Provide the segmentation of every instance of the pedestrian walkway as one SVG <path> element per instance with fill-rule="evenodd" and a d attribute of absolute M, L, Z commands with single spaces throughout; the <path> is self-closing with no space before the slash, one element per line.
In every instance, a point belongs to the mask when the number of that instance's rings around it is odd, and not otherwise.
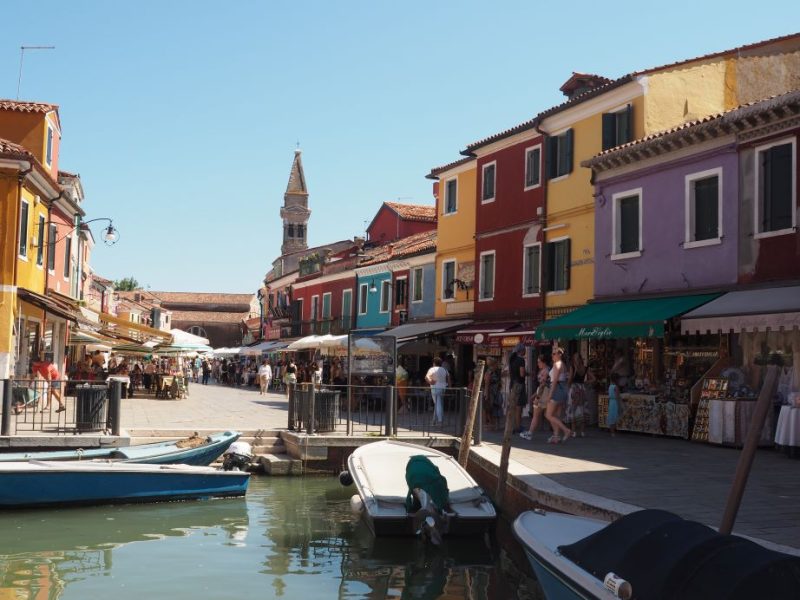
<path fill-rule="evenodd" d="M 734 449 L 689 442 L 685 440 L 633 434 L 620 434 L 613 439 L 605 432 L 590 428 L 587 438 L 575 438 L 565 444 L 549 445 L 545 443 L 548 434 L 539 433 L 531 442 L 514 437 L 511 455 L 515 471 L 548 478 L 569 488 L 638 507 L 666 509 L 715 527 L 719 525 L 740 452 Z M 287 427 L 287 403 L 285 395 L 272 393 L 262 397 L 255 388 L 233 388 L 214 384 L 207 386 L 191 384 L 189 397 L 182 400 L 166 400 L 143 397 L 123 400 L 123 428 L 128 429 L 282 429 Z M 735 532 L 800 549 L 800 462 L 773 451 L 759 449 L 736 523 Z M 493 453 L 495 463 L 499 463 L 501 432 L 485 432 L 483 454 Z"/>

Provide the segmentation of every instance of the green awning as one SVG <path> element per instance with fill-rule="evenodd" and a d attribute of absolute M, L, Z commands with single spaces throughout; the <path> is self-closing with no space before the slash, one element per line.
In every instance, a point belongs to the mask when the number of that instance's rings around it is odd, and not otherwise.
<path fill-rule="evenodd" d="M 563 316 L 546 321 L 536 328 L 536 336 L 537 340 L 562 339 L 605 339 L 639 337 L 661 337 L 664 333 L 664 325 L 667 320 L 683 314 L 719 297 L 721 293 L 699 295 L 666 297 L 635 300 L 591 303 Z"/>

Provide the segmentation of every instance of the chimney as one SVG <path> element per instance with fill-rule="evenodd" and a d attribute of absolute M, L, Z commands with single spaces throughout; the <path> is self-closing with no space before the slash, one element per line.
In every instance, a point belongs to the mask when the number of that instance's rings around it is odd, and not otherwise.
<path fill-rule="evenodd" d="M 394 243 L 389 243 L 387 248 L 388 252 L 388 258 L 392 258 L 393 257 L 394 249 Z"/>

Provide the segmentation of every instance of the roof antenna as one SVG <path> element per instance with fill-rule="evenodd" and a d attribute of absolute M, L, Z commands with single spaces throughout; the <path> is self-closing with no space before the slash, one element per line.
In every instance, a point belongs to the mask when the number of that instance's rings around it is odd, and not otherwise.
<path fill-rule="evenodd" d="M 20 60 L 18 82 L 16 99 L 19 100 L 23 66 L 24 52 L 27 50 L 54 50 L 56 46 L 26 46 L 24 45 L 20 47 Z"/>

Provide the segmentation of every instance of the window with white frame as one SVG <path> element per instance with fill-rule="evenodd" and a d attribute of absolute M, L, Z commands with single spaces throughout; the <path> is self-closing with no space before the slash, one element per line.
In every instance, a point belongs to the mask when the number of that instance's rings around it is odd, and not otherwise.
<path fill-rule="evenodd" d="M 53 139 L 54 133 L 52 128 L 48 125 L 47 130 L 46 153 L 46 165 L 50 167 L 52 163 L 53 151 Z"/>
<path fill-rule="evenodd" d="M 487 251 L 480 254 L 479 301 L 492 300 L 494 296 L 495 274 L 495 251 Z"/>
<path fill-rule="evenodd" d="M 553 292 L 564 291 L 570 289 L 571 243 L 570 238 L 564 238 L 548 242 L 545 246 L 547 290 Z"/>
<path fill-rule="evenodd" d="M 573 165 L 573 155 L 574 137 L 573 128 L 562 133 L 548 137 L 546 143 L 546 152 L 545 154 L 547 166 L 546 170 L 548 179 L 553 179 L 568 175 L 572 171 Z"/>
<path fill-rule="evenodd" d="M 613 241 L 612 258 L 619 258 L 632 257 L 641 252 L 641 204 L 642 190 L 639 188 L 634 190 L 614 194 L 612 198 L 613 224 Z"/>
<path fill-rule="evenodd" d="M 423 302 L 423 290 L 424 272 L 422 267 L 415 267 L 412 272 L 412 303 Z"/>
<path fill-rule="evenodd" d="M 530 296 L 540 294 L 541 278 L 541 244 L 535 243 L 533 244 L 525 245 L 523 249 L 523 296 Z"/>
<path fill-rule="evenodd" d="M 43 267 L 44 259 L 45 225 L 46 221 L 44 216 L 40 215 L 38 219 L 37 238 L 37 253 L 36 264 Z"/>
<path fill-rule="evenodd" d="M 311 300 L 311 304 L 310 321 L 314 321 L 318 320 L 319 296 L 317 295 L 312 295 Z"/>
<path fill-rule="evenodd" d="M 67 237 L 65 241 L 65 249 L 64 266 L 63 275 L 64 279 L 69 279 L 71 269 L 72 237 Z"/>
<path fill-rule="evenodd" d="M 407 307 L 408 297 L 408 278 L 404 276 L 396 278 L 394 283 L 395 293 L 395 309 Z"/>
<path fill-rule="evenodd" d="M 349 331 L 351 326 L 352 310 L 352 289 L 347 289 L 343 291 L 342 296 L 341 319 L 341 324 L 344 331 Z"/>
<path fill-rule="evenodd" d="M 490 202 L 494 200 L 496 191 L 495 189 L 496 179 L 496 161 L 486 164 L 482 168 L 482 187 L 481 202 Z"/>
<path fill-rule="evenodd" d="M 442 300 L 452 300 L 455 296 L 454 285 L 456 262 L 455 260 L 442 261 Z"/>
<path fill-rule="evenodd" d="M 331 317 L 331 310 L 332 294 L 329 292 L 323 294 L 322 299 L 322 312 L 321 316 L 323 320 L 329 320 Z"/>
<path fill-rule="evenodd" d="M 445 181 L 445 194 L 443 212 L 445 214 L 451 214 L 457 212 L 457 193 L 458 187 L 456 177 Z"/>
<path fill-rule="evenodd" d="M 380 300 L 380 312 L 383 313 L 389 312 L 390 308 L 391 300 L 390 292 L 391 294 L 391 282 L 386 280 L 381 281 Z"/>
<path fill-rule="evenodd" d="M 363 283 L 359 285 L 359 294 L 358 315 L 367 315 L 368 288 L 368 284 Z"/>
<path fill-rule="evenodd" d="M 685 247 L 689 247 L 720 242 L 722 235 L 722 167 L 687 175 L 685 179 Z"/>
<path fill-rule="evenodd" d="M 48 271 L 54 272 L 55 266 L 55 255 L 57 235 L 57 225 L 50 223 L 48 230 L 48 244 L 47 265 Z"/>
<path fill-rule="evenodd" d="M 26 200 L 22 200 L 21 203 L 20 219 L 19 224 L 19 247 L 18 251 L 20 257 L 27 258 L 28 250 L 28 238 L 29 204 Z"/>
<path fill-rule="evenodd" d="M 756 236 L 762 236 L 794 232 L 796 224 L 796 138 L 777 141 L 755 149 L 756 171 Z"/>
<path fill-rule="evenodd" d="M 526 149 L 525 154 L 525 179 L 524 186 L 526 190 L 532 188 L 538 187 L 541 182 L 541 144 L 533 147 Z"/>

